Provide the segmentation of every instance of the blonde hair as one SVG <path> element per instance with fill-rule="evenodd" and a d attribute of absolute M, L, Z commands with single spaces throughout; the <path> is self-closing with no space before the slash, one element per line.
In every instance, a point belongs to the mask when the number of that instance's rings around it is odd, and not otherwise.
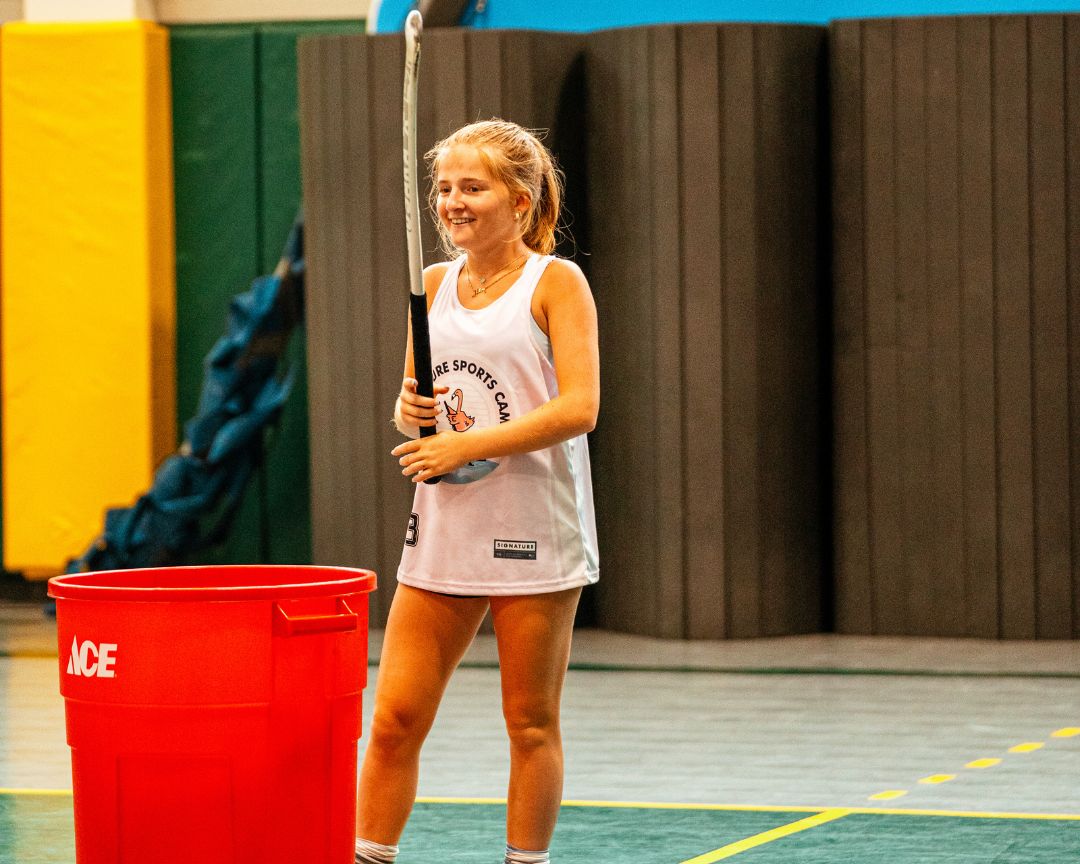
<path fill-rule="evenodd" d="M 446 151 L 455 145 L 470 145 L 477 148 L 486 167 L 494 179 L 505 185 L 513 198 L 524 193 L 529 196 L 530 206 L 521 219 L 522 241 L 534 252 L 549 254 L 555 250 L 563 187 L 563 176 L 552 155 L 540 140 L 543 133 L 526 129 L 512 122 L 494 118 L 464 126 L 436 144 L 424 156 L 430 167 L 431 189 L 428 201 L 434 213 L 438 196 L 437 175 L 440 160 Z M 453 257 L 460 252 L 453 244 L 446 229 L 435 215 L 443 250 Z"/>

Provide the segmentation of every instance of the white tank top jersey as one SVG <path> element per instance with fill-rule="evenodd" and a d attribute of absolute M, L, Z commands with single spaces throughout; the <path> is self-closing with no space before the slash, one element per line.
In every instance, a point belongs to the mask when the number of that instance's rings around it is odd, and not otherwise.
<path fill-rule="evenodd" d="M 418 484 L 397 577 L 401 583 L 442 593 L 479 596 L 538 594 L 591 584 L 598 580 L 598 557 L 587 439 L 584 435 L 542 450 L 496 458 L 499 467 L 480 480 L 466 484 Z M 533 293 L 552 257 L 532 254 L 517 281 L 488 307 L 470 311 L 460 303 L 456 286 L 465 255 L 451 263 L 428 312 L 435 386 L 447 386 L 450 392 L 439 397 L 443 410 L 438 419 L 437 429 L 461 434 L 515 419 L 549 401 L 558 393 L 550 342 L 530 313 Z"/>

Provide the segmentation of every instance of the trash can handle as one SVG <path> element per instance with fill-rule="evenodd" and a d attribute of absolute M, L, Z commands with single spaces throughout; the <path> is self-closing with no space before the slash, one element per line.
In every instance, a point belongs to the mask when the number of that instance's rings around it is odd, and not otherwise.
<path fill-rule="evenodd" d="M 336 601 L 337 611 L 332 614 L 322 614 L 290 616 L 277 602 L 274 606 L 274 634 L 280 636 L 289 636 L 322 633 L 355 631 L 358 626 L 358 615 L 352 611 L 345 599 L 338 597 Z"/>

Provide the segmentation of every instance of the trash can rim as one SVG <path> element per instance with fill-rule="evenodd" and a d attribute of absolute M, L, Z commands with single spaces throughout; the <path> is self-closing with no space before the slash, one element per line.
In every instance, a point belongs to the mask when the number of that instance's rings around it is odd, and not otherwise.
<path fill-rule="evenodd" d="M 143 601 L 192 601 L 251 600 L 317 596 L 337 596 L 374 591 L 376 583 L 376 573 L 366 569 L 318 565 L 207 565 L 198 566 L 139 568 L 68 574 L 50 578 L 48 593 L 54 599 L 138 600 Z M 303 575 L 314 577 L 304 582 Z"/>

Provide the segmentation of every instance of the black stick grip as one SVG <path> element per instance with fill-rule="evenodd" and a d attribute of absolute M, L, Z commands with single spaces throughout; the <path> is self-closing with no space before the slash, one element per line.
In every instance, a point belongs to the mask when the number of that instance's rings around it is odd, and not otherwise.
<path fill-rule="evenodd" d="M 431 398 L 434 394 L 426 295 L 410 294 L 410 316 L 412 336 L 414 373 L 417 381 L 417 392 L 421 395 Z M 422 438 L 437 434 L 435 426 L 420 426 L 419 431 Z M 442 477 L 436 476 L 423 481 L 428 484 L 438 483 Z"/>

